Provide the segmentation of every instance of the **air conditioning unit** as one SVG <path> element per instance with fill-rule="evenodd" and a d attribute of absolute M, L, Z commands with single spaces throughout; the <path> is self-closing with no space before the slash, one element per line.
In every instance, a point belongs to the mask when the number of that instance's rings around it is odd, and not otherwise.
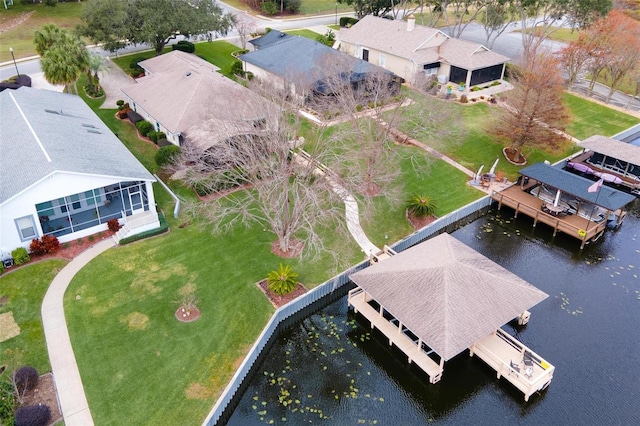
<path fill-rule="evenodd" d="M 446 84 L 448 80 L 448 76 L 444 75 L 438 75 L 437 78 L 438 83 L 441 84 Z"/>

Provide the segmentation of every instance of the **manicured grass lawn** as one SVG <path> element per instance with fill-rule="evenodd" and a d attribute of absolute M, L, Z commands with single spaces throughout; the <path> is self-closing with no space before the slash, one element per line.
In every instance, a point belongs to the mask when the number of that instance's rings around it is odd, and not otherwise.
<path fill-rule="evenodd" d="M 324 14 L 335 13 L 336 1 L 332 0 L 302 0 L 300 10 L 300 14 L 296 15 L 297 16 L 308 14 L 310 15 L 315 14 Z M 240 10 L 251 10 L 249 6 L 244 1 L 238 0 L 225 0 L 226 3 Z M 343 12 L 352 11 L 353 9 L 347 5 L 342 3 L 338 3 L 338 12 Z M 279 5 L 278 1 L 275 2 Z"/>
<path fill-rule="evenodd" d="M 6 297 L 7 299 L 0 308 L 0 313 L 12 312 L 14 319 L 20 328 L 20 334 L 1 343 L 0 365 L 7 365 L 9 372 L 23 365 L 31 365 L 41 374 L 51 370 L 44 334 L 41 315 L 41 307 L 44 296 L 51 282 L 57 273 L 68 263 L 64 260 L 48 260 L 24 266 L 10 273 L 6 271 L 0 278 L 0 297 Z"/>
<path fill-rule="evenodd" d="M 571 110 L 572 118 L 572 122 L 567 128 L 567 132 L 571 134 L 575 137 L 582 140 L 597 134 L 605 136 L 612 136 L 640 122 L 640 119 L 604 106 L 572 94 L 567 93 L 564 97 L 564 101 Z"/>
<path fill-rule="evenodd" d="M 579 31 L 568 28 L 560 28 L 556 27 L 552 33 L 547 36 L 548 39 L 558 41 L 569 43 L 570 42 L 577 41 L 579 36 Z M 535 29 L 529 28 L 526 32 L 530 34 Z M 540 28 L 535 28 L 536 33 L 540 32 Z M 521 30 L 517 30 L 513 32 L 522 32 Z"/>
<path fill-rule="evenodd" d="M 47 24 L 55 23 L 58 27 L 71 30 L 81 23 L 80 16 L 86 2 L 74 2 L 58 3 L 56 7 L 48 7 L 43 4 L 35 4 L 24 5 L 18 0 L 14 0 L 14 4 L 6 11 L 1 4 L 0 24 L 3 28 L 15 19 L 19 18 L 23 13 L 34 12 L 31 16 L 18 26 L 8 31 L 0 33 L 0 63 L 12 60 L 9 48 L 13 46 L 15 59 L 37 55 L 33 44 L 34 32 Z"/>
<path fill-rule="evenodd" d="M 284 31 L 289 34 L 308 38 L 314 40 L 320 35 L 323 35 L 317 32 L 305 29 L 300 29 L 302 30 L 290 30 Z"/>
<path fill-rule="evenodd" d="M 196 45 L 196 53 L 197 55 L 220 68 L 219 72 L 228 77 L 232 78 L 231 67 L 234 62 L 239 60 L 232 56 L 232 53 L 241 49 L 237 46 L 228 42 L 220 40 L 210 42 L 203 42 Z"/>
<path fill-rule="evenodd" d="M 418 148 L 406 146 L 396 146 L 400 153 L 400 165 L 402 173 L 397 182 L 400 187 L 401 198 L 396 202 L 391 202 L 380 197 L 374 201 L 374 213 L 363 217 L 362 224 L 366 235 L 379 247 L 396 242 L 409 234 L 413 231 L 405 216 L 406 200 L 408 196 L 415 193 L 429 195 L 437 206 L 435 215 L 441 217 L 483 196 L 483 193 L 467 185 L 468 177 L 442 160 L 436 159 Z"/>

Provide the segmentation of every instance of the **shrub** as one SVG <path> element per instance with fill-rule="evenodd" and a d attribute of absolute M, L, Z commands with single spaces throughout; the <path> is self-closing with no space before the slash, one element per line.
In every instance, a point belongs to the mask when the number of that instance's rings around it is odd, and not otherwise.
<path fill-rule="evenodd" d="M 192 43 L 186 40 L 182 40 L 177 42 L 177 43 L 172 45 L 172 50 L 176 50 L 183 51 L 189 53 L 194 53 L 195 51 L 195 45 Z"/>
<path fill-rule="evenodd" d="M 316 37 L 316 41 L 317 41 L 328 46 L 333 46 L 334 42 L 335 42 L 336 36 L 334 32 L 330 29 L 323 35 L 320 35 Z"/>
<path fill-rule="evenodd" d="M 460 103 L 468 103 L 469 101 L 467 96 L 466 95 L 462 95 L 460 98 Z"/>
<path fill-rule="evenodd" d="M 165 138 L 159 138 L 157 142 L 157 144 L 160 148 L 161 147 L 169 146 L 174 145 Z"/>
<path fill-rule="evenodd" d="M 426 195 L 420 194 L 411 195 L 407 201 L 407 209 L 409 213 L 419 218 L 423 218 L 434 214 L 436 207 L 436 205 L 430 197 Z"/>
<path fill-rule="evenodd" d="M 4 267 L 3 263 L 0 262 L 0 275 L 4 273 Z M 1 408 L 0 406 L 0 410 L 1 412 Z"/>
<path fill-rule="evenodd" d="M 129 64 L 130 74 L 135 77 L 136 77 L 143 73 L 144 69 L 137 63 L 143 59 L 137 59 L 133 61 Z"/>
<path fill-rule="evenodd" d="M 12 383 L 8 380 L 1 376 L 0 377 L 0 419 L 8 425 L 13 425 L 14 423 L 13 419 L 17 403 L 14 392 L 14 388 Z"/>
<path fill-rule="evenodd" d="M 299 12 L 301 5 L 301 1 L 303 0 L 285 0 L 285 5 L 286 9 L 295 14 Z"/>
<path fill-rule="evenodd" d="M 138 130 L 142 136 L 146 136 L 149 132 L 153 131 L 153 125 L 147 121 L 143 121 L 136 122 L 136 126 Z"/>
<path fill-rule="evenodd" d="M 14 261 L 15 265 L 20 265 L 25 263 L 29 261 L 30 257 L 26 249 L 22 247 L 19 247 L 12 251 L 11 255 Z"/>
<path fill-rule="evenodd" d="M 244 76 L 245 73 L 242 62 L 238 60 L 236 60 L 232 63 L 231 68 L 231 70 L 232 74 L 240 76 Z"/>
<path fill-rule="evenodd" d="M 39 239 L 33 239 L 30 245 L 30 253 L 33 255 L 42 255 L 50 253 L 54 253 L 58 251 L 60 247 L 60 243 L 56 236 L 50 235 L 44 235 Z"/>
<path fill-rule="evenodd" d="M 27 391 L 34 389 L 37 385 L 39 380 L 39 376 L 37 371 L 34 367 L 30 366 L 23 366 L 14 372 L 13 376 L 13 380 L 17 391 L 19 395 L 23 395 Z"/>
<path fill-rule="evenodd" d="M 348 27 L 352 26 L 359 21 L 358 20 L 357 18 L 349 17 L 341 17 L 339 21 L 339 22 L 340 27 Z"/>
<path fill-rule="evenodd" d="M 15 415 L 15 426 L 45 426 L 48 424 L 51 417 L 51 410 L 47 405 L 39 404 L 37 405 L 23 406 L 17 409 Z"/>
<path fill-rule="evenodd" d="M 178 146 L 172 144 L 172 145 L 162 147 L 156 152 L 155 159 L 156 164 L 161 167 L 169 164 L 173 161 L 176 156 L 180 154 L 181 150 Z"/>
<path fill-rule="evenodd" d="M 147 137 L 155 143 L 157 144 L 158 140 L 162 139 L 166 139 L 166 135 L 164 132 L 158 131 L 152 131 L 147 134 Z"/>
<path fill-rule="evenodd" d="M 116 232 L 121 228 L 121 226 L 118 220 L 114 218 L 107 221 L 108 228 L 110 231 L 115 233 Z"/>
<path fill-rule="evenodd" d="M 281 262 L 278 269 L 268 273 L 267 280 L 269 290 L 277 294 L 281 295 L 289 293 L 296 288 L 298 275 L 289 265 L 283 266 Z"/>
<path fill-rule="evenodd" d="M 267 15 L 275 15 L 278 11 L 279 10 L 278 5 L 274 2 L 270 1 L 268 2 L 264 2 L 260 4 L 261 11 Z"/>
<path fill-rule="evenodd" d="M 119 107 L 122 107 L 125 103 L 125 101 L 123 100 L 118 100 L 117 99 L 116 104 L 119 108 L 120 110 L 121 108 Z"/>

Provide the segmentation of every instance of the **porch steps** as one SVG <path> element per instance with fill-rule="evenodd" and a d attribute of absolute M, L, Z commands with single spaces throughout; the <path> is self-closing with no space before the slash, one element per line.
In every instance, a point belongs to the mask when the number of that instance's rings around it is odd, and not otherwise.
<path fill-rule="evenodd" d="M 135 215 L 125 217 L 121 218 L 124 223 L 120 229 L 112 236 L 117 244 L 120 240 L 131 235 L 137 234 L 136 230 L 142 227 L 158 221 L 158 216 L 156 211 L 146 211 Z"/>

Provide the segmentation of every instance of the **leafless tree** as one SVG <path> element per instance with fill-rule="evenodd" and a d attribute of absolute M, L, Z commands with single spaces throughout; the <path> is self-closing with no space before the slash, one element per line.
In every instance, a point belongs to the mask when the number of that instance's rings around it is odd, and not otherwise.
<path fill-rule="evenodd" d="M 216 136 L 218 141 L 205 151 L 186 139 L 182 153 L 174 165 L 173 171 L 189 185 L 209 193 L 214 197 L 210 201 L 192 204 L 189 209 L 206 217 L 216 231 L 228 231 L 239 223 L 247 225 L 258 224 L 274 233 L 278 239 L 273 246 L 274 251 L 284 257 L 298 256 L 301 251 L 301 240 L 304 239 L 304 254 L 313 257 L 324 250 L 324 244 L 318 232 L 319 228 L 330 224 L 336 229 L 346 229 L 344 217 L 344 206 L 338 194 L 333 191 L 332 181 L 319 171 L 318 167 L 327 151 L 323 145 L 322 128 L 315 129 L 313 142 L 317 149 L 307 157 L 299 156 L 294 148 L 299 124 L 297 116 L 281 108 L 276 118 L 277 126 L 265 124 L 265 128 L 260 131 L 247 131 L 246 127 L 233 122 L 210 121 L 212 134 Z M 272 99 L 284 99 L 276 95 Z"/>
<path fill-rule="evenodd" d="M 234 26 L 238 33 L 242 49 L 246 50 L 247 41 L 251 35 L 257 30 L 256 22 L 244 16 L 240 16 L 236 15 L 236 21 Z"/>

